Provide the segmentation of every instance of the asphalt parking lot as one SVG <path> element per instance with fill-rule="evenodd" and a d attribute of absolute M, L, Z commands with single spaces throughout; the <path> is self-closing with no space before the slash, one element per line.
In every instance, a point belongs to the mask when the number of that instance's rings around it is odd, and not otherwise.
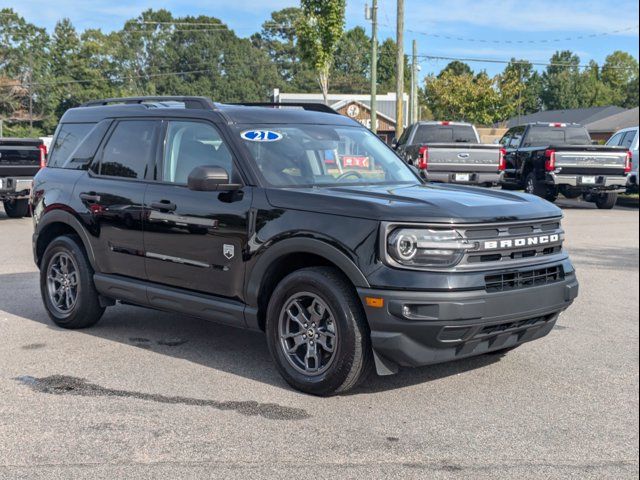
<path fill-rule="evenodd" d="M 395 377 L 373 378 L 352 394 L 325 399 L 303 395 L 288 388 L 271 363 L 263 336 L 190 318 L 126 306 L 111 307 L 96 328 L 67 332 L 52 325 L 41 304 L 37 272 L 31 257 L 31 219 L 9 220 L 0 208 L 0 478 L 268 478 L 295 477 L 338 478 L 638 478 L 638 210 L 629 208 L 601 211 L 586 203 L 563 201 L 568 248 L 576 266 L 581 284 L 581 296 L 548 337 L 520 348 L 503 357 L 488 356 L 402 372 Z"/>

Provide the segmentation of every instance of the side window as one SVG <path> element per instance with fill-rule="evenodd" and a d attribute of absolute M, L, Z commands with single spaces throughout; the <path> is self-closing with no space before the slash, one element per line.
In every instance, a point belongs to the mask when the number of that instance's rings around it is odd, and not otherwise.
<path fill-rule="evenodd" d="M 231 179 L 235 176 L 233 160 L 230 152 L 216 128 L 207 123 L 187 121 L 170 121 L 167 130 L 165 146 L 162 180 L 180 184 L 186 184 L 189 174 L 198 166 L 215 166 L 224 168 Z"/>
<path fill-rule="evenodd" d="M 499 140 L 499 144 L 505 147 L 508 147 L 511 137 L 511 131 L 506 132 L 503 137 Z"/>
<path fill-rule="evenodd" d="M 414 130 L 415 126 L 410 126 L 404 130 L 400 138 L 397 143 L 398 146 L 406 144 L 410 135 L 412 130 Z"/>
<path fill-rule="evenodd" d="M 608 146 L 619 146 L 622 138 L 624 134 L 622 133 L 617 133 L 606 142 L 607 147 Z"/>
<path fill-rule="evenodd" d="M 157 142 L 159 122 L 146 120 L 125 120 L 118 123 L 107 141 L 102 153 L 99 170 L 100 175 L 137 179 L 143 179 L 150 163 L 155 154 Z"/>
<path fill-rule="evenodd" d="M 636 136 L 636 132 L 634 131 L 629 131 L 624 134 L 624 135 L 620 143 L 620 145 L 630 150 L 633 148 L 634 140 Z"/>
<path fill-rule="evenodd" d="M 47 166 L 54 168 L 64 168 L 67 161 L 72 152 L 77 148 L 80 143 L 93 128 L 95 123 L 69 123 L 67 124 L 61 124 L 60 126 L 50 153 Z"/>

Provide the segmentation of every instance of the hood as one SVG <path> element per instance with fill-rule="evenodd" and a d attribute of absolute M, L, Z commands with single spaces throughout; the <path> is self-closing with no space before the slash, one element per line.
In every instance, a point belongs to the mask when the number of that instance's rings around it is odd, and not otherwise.
<path fill-rule="evenodd" d="M 267 197 L 271 205 L 277 208 L 292 209 L 385 221 L 399 222 L 474 223 L 516 221 L 537 219 L 562 216 L 562 212 L 559 208 L 543 199 L 528 194 L 477 187 L 433 183 L 422 185 L 380 185 L 271 189 L 267 190 Z"/>

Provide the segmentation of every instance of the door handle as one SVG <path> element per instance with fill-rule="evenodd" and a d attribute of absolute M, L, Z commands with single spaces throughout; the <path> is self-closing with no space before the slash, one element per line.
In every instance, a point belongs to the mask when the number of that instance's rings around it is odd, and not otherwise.
<path fill-rule="evenodd" d="M 96 203 L 100 202 L 101 198 L 99 194 L 98 196 L 95 192 L 91 192 L 89 193 L 80 193 L 79 197 L 81 198 L 79 199 L 86 201 L 90 203 Z"/>
<path fill-rule="evenodd" d="M 176 204 L 172 202 L 166 200 L 162 200 L 159 202 L 152 202 L 150 206 L 154 209 L 164 211 L 175 211 L 177 208 Z"/>

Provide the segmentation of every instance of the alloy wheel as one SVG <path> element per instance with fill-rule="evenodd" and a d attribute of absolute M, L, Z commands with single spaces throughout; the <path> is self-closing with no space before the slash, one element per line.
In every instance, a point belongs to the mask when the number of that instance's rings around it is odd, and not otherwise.
<path fill-rule="evenodd" d="M 317 295 L 307 292 L 300 292 L 292 296 L 285 302 L 280 314 L 278 330 L 282 351 L 291 366 L 301 373 L 311 376 L 317 376 L 327 371 L 335 357 L 338 338 L 335 319 L 327 303 Z"/>
<path fill-rule="evenodd" d="M 66 315 L 71 313 L 77 302 L 79 285 L 78 268 L 75 261 L 72 256 L 63 252 L 54 255 L 49 263 L 47 274 L 47 290 L 50 302 L 53 307 L 59 314 Z"/>

